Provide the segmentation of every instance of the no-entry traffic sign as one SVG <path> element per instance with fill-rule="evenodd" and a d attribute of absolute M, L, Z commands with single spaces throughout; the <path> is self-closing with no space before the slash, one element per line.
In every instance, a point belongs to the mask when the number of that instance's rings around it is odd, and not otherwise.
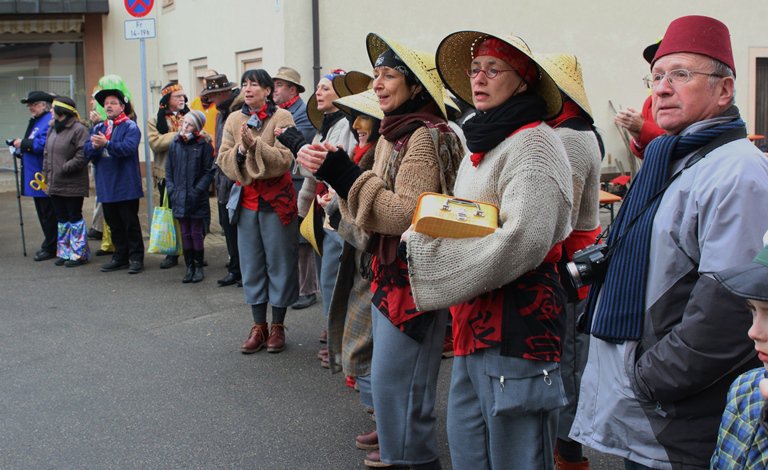
<path fill-rule="evenodd" d="M 154 4 L 154 0 L 124 0 L 124 3 L 126 10 L 131 16 L 139 18 L 143 17 L 150 13 L 152 9 Z"/>

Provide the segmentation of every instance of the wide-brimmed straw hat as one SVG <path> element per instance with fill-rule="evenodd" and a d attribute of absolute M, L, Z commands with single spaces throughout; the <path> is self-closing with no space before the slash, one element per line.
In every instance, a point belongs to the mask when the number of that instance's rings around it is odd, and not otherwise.
<path fill-rule="evenodd" d="M 373 77 L 360 71 L 351 71 L 346 74 L 334 77 L 332 83 L 337 95 L 341 97 L 357 94 L 369 89 L 372 87 Z"/>
<path fill-rule="evenodd" d="M 368 89 L 360 93 L 340 98 L 334 101 L 336 107 L 346 114 L 351 116 L 355 112 L 366 115 L 373 118 L 381 120 L 384 118 L 384 114 L 379 105 L 378 97 L 373 90 Z"/>
<path fill-rule="evenodd" d="M 321 129 L 324 116 L 324 113 L 317 109 L 317 99 L 314 92 L 307 102 L 307 115 L 314 128 L 319 131 Z M 339 98 L 353 94 L 343 83 L 346 73 L 343 74 L 336 74 L 331 81 L 334 91 Z"/>
<path fill-rule="evenodd" d="M 416 77 L 433 99 L 442 113 L 443 117 L 447 117 L 445 106 L 445 99 L 443 91 L 443 85 L 438 74 L 433 55 L 425 52 L 414 50 L 396 42 L 373 33 L 368 33 L 366 40 L 367 50 L 372 66 L 374 66 L 379 55 L 389 49 L 393 51 Z"/>
<path fill-rule="evenodd" d="M 558 87 L 586 113 L 593 122 L 594 120 L 591 108 L 584 86 L 581 65 L 575 55 L 567 54 L 549 54 L 538 56 L 539 63 L 555 82 Z"/>
<path fill-rule="evenodd" d="M 546 118 L 550 118 L 559 114 L 562 106 L 562 100 L 559 89 L 553 80 L 536 60 L 528 45 L 519 37 L 508 35 L 497 35 L 476 31 L 459 31 L 449 35 L 442 40 L 437 49 L 436 60 L 439 74 L 446 85 L 458 98 L 473 106 L 471 85 L 465 71 L 470 68 L 475 47 L 486 39 L 495 38 L 511 46 L 529 58 L 538 69 L 539 81 L 529 88 L 532 92 L 542 97 L 546 103 Z"/>

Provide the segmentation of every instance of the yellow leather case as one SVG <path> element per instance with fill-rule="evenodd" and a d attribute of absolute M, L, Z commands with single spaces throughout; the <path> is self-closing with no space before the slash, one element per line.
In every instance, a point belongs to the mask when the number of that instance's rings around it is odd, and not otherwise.
<path fill-rule="evenodd" d="M 492 204 L 456 198 L 442 194 L 434 193 L 423 193 L 419 198 L 412 221 L 415 231 L 434 237 L 458 238 L 481 237 L 494 232 L 498 226 L 498 208 Z"/>

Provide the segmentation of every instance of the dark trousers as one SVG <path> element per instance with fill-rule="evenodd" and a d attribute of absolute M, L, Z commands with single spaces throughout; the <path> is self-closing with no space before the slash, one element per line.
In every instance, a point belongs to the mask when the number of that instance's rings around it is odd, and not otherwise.
<path fill-rule="evenodd" d="M 77 222 L 83 219 L 82 213 L 83 197 L 50 196 L 50 197 L 57 222 L 62 223 L 70 222 L 71 223 Z"/>
<path fill-rule="evenodd" d="M 229 219 L 229 212 L 226 207 L 226 204 L 222 204 L 218 203 L 218 210 L 219 222 L 224 232 L 227 250 L 229 257 L 229 264 L 228 271 L 239 276 L 241 275 L 239 256 L 237 230 L 237 225 L 231 225 Z"/>
<path fill-rule="evenodd" d="M 204 220 L 200 218 L 188 218 L 186 217 L 178 219 L 181 231 L 182 245 L 184 251 L 192 250 L 199 251 L 204 251 L 204 246 L 205 231 L 204 228 Z"/>
<path fill-rule="evenodd" d="M 119 262 L 136 261 L 143 261 L 144 255 L 144 246 L 140 222 L 138 217 L 139 199 L 110 203 L 103 203 L 104 217 L 110 228 L 112 240 L 115 250 L 112 258 Z"/>
<path fill-rule="evenodd" d="M 41 245 L 40 250 L 55 254 L 57 242 L 57 227 L 58 225 L 51 200 L 47 197 L 35 197 L 33 198 L 39 222 L 41 226 L 44 235 L 44 239 Z"/>

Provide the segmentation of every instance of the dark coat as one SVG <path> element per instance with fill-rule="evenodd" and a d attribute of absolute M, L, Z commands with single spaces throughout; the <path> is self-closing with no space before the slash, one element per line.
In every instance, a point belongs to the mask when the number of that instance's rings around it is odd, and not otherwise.
<path fill-rule="evenodd" d="M 48 188 L 48 194 L 53 196 L 74 197 L 87 197 L 89 193 L 88 162 L 85 157 L 83 148 L 85 143 L 89 138 L 89 129 L 76 118 L 71 118 L 62 131 L 58 133 L 52 125 L 48 132 L 44 152 L 43 171 Z"/>
<path fill-rule="evenodd" d="M 204 133 L 198 138 L 186 142 L 177 136 L 171 144 L 166 162 L 166 188 L 170 204 L 175 218 L 210 218 L 210 206 L 208 189 L 213 179 L 214 171 L 214 164 L 213 149 L 210 136 Z"/>
<path fill-rule="evenodd" d="M 216 152 L 217 154 L 222 141 L 224 125 L 228 117 L 231 112 L 240 110 L 244 104 L 243 97 L 239 94 L 239 90 L 233 90 L 232 95 L 229 99 L 217 107 L 218 111 L 216 119 Z M 217 201 L 219 205 L 226 205 L 229 199 L 231 188 L 234 182 L 226 177 L 218 166 L 215 166 L 215 186 Z"/>

